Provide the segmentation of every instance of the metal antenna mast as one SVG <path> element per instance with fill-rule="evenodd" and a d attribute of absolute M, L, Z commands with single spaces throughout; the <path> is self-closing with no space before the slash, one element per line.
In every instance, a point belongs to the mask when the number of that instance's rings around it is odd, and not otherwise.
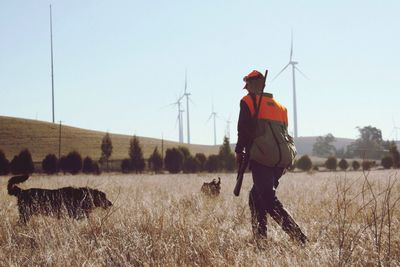
<path fill-rule="evenodd" d="M 54 99 L 54 75 L 53 58 L 53 42 L 52 25 L 52 8 L 50 4 L 50 32 L 51 50 L 51 71 L 52 89 L 52 122 L 55 123 L 55 116 Z"/>

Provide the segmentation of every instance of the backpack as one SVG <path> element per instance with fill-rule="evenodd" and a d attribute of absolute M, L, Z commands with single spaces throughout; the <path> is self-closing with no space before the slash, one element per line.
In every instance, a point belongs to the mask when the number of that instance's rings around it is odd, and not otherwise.
<path fill-rule="evenodd" d="M 260 96 L 258 105 L 256 105 L 256 100 L 254 95 L 251 95 L 254 106 L 256 109 L 255 116 L 253 117 L 254 131 L 253 141 L 250 150 L 250 159 L 254 160 L 264 165 L 271 167 L 275 167 L 288 168 L 293 165 L 297 152 L 293 138 L 289 135 L 286 124 L 280 121 L 267 119 L 258 117 L 262 101 Z"/>

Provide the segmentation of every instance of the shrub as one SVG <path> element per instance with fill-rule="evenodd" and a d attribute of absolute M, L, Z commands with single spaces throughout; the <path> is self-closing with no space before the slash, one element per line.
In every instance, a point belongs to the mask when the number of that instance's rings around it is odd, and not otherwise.
<path fill-rule="evenodd" d="M 218 155 L 210 155 L 207 160 L 205 164 L 205 169 L 209 172 L 217 172 L 221 169 L 221 165 L 220 158 Z"/>
<path fill-rule="evenodd" d="M 386 169 L 390 169 L 393 165 L 393 160 L 391 156 L 384 156 L 386 157 L 382 158 L 381 163 L 382 166 Z"/>
<path fill-rule="evenodd" d="M 94 163 L 92 159 L 88 156 L 83 160 L 83 165 L 82 172 L 86 174 L 93 173 L 94 171 Z"/>
<path fill-rule="evenodd" d="M 67 155 L 66 160 L 67 167 L 67 171 L 74 175 L 78 173 L 82 170 L 82 158 L 80 154 L 76 151 L 72 151 Z"/>
<path fill-rule="evenodd" d="M 156 173 L 160 172 L 162 168 L 163 163 L 162 161 L 162 157 L 160 153 L 158 151 L 157 147 L 156 147 L 153 152 L 151 156 L 149 157 L 148 161 L 149 165 L 149 169 L 150 169 Z"/>
<path fill-rule="evenodd" d="M 297 168 L 303 171 L 309 171 L 312 167 L 312 162 L 308 155 L 303 155 L 297 160 L 296 165 Z"/>
<path fill-rule="evenodd" d="M 352 162 L 352 167 L 354 171 L 357 171 L 360 167 L 360 163 L 359 162 L 355 160 L 355 161 Z"/>
<path fill-rule="evenodd" d="M 10 168 L 12 173 L 15 174 L 30 174 L 34 172 L 34 167 L 31 154 L 28 149 L 23 149 L 18 156 L 15 156 L 11 162 L 11 164 Z"/>
<path fill-rule="evenodd" d="M 224 137 L 224 140 L 222 145 L 220 146 L 218 155 L 220 159 L 221 168 L 227 171 L 232 171 L 235 169 L 236 165 L 235 155 L 232 152 L 230 144 L 229 139 L 228 137 Z"/>
<path fill-rule="evenodd" d="M 65 156 L 61 156 L 61 158 L 59 160 L 59 168 L 64 174 L 68 172 L 69 171 L 68 168 L 67 157 Z"/>
<path fill-rule="evenodd" d="M 42 164 L 42 168 L 43 172 L 50 175 L 50 174 L 54 174 L 58 172 L 58 161 L 57 157 L 53 154 L 49 154 L 43 159 Z"/>
<path fill-rule="evenodd" d="M 122 159 L 121 165 L 121 169 L 123 173 L 129 173 L 131 170 L 131 160 L 129 159 L 124 159 L 123 161 Z"/>
<path fill-rule="evenodd" d="M 137 173 L 141 173 L 144 170 L 145 166 L 145 161 L 143 157 L 143 154 L 142 149 L 140 145 L 139 140 L 136 136 L 132 136 L 134 137 L 130 140 L 130 145 L 129 154 L 131 161 L 131 169 Z"/>
<path fill-rule="evenodd" d="M 183 159 L 184 157 L 181 151 L 175 148 L 171 148 L 173 149 L 167 149 L 166 151 L 166 155 L 164 160 L 165 168 L 171 173 L 179 173 L 182 169 L 183 163 Z"/>
<path fill-rule="evenodd" d="M 315 171 L 319 171 L 319 167 L 318 166 L 314 166 L 311 168 Z"/>
<path fill-rule="evenodd" d="M 392 157 L 393 161 L 393 167 L 396 168 L 400 168 L 400 154 L 398 150 L 397 151 L 397 147 L 398 146 L 394 145 L 390 147 L 389 151 Z"/>
<path fill-rule="evenodd" d="M 329 170 L 335 170 L 336 172 L 337 166 L 337 161 L 336 157 L 330 157 L 326 160 L 325 165 L 325 167 Z"/>
<path fill-rule="evenodd" d="M 188 148 L 184 146 L 180 146 L 179 145 L 178 150 L 182 153 L 184 161 L 190 157 L 191 157 L 191 154 Z"/>
<path fill-rule="evenodd" d="M 196 160 L 197 159 L 199 163 L 199 169 L 200 171 L 204 171 L 205 169 L 205 165 L 207 158 L 204 153 L 196 153 L 195 156 Z"/>
<path fill-rule="evenodd" d="M 101 174 L 101 170 L 98 162 L 93 162 L 93 173 L 97 175 L 100 175 Z"/>
<path fill-rule="evenodd" d="M 233 172 L 236 168 L 236 159 L 234 154 L 232 153 L 228 155 L 227 155 L 225 159 L 224 165 L 224 169 L 229 172 Z"/>
<path fill-rule="evenodd" d="M 339 168 L 344 171 L 348 169 L 349 165 L 347 161 L 345 159 L 341 159 L 338 164 Z"/>
<path fill-rule="evenodd" d="M 192 156 L 190 156 L 184 161 L 183 166 L 183 172 L 186 173 L 197 173 L 199 171 L 200 165 L 200 164 L 196 158 Z"/>
<path fill-rule="evenodd" d="M 106 161 L 107 165 L 107 171 L 109 171 L 109 158 L 111 157 L 113 148 L 112 142 L 109 134 L 110 133 L 106 133 L 102 140 L 101 148 L 102 152 L 101 159 L 100 157 L 101 162 L 102 162 Z"/>
<path fill-rule="evenodd" d="M 373 164 L 373 162 L 366 160 L 364 160 L 361 165 L 362 165 L 362 169 L 365 171 L 369 171 L 371 168 Z"/>
<path fill-rule="evenodd" d="M 1 149 L 0 151 L 0 175 L 7 175 L 9 173 L 10 169 L 10 164 L 3 151 Z"/>

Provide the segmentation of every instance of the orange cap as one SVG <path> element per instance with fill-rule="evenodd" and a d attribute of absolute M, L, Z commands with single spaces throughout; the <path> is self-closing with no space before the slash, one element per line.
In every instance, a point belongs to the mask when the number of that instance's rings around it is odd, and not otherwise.
<path fill-rule="evenodd" d="M 246 82 L 245 86 L 242 88 L 245 89 L 247 87 L 247 82 L 250 80 L 262 78 L 264 78 L 264 76 L 259 71 L 255 70 L 254 70 L 251 72 L 243 78 L 243 81 Z"/>

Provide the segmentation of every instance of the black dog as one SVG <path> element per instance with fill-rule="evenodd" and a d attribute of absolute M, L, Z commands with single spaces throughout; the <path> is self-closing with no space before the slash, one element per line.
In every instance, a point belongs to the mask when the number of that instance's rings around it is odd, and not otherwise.
<path fill-rule="evenodd" d="M 26 224 L 32 215 L 41 214 L 61 218 L 63 214 L 67 214 L 71 218 L 80 219 L 86 216 L 88 218 L 90 212 L 97 207 L 101 207 L 105 209 L 109 208 L 113 204 L 106 198 L 106 194 L 98 190 L 85 187 L 78 188 L 70 187 L 66 187 L 54 190 L 34 188 L 24 190 L 15 185 L 26 181 L 29 177 L 29 175 L 24 175 L 22 176 L 16 176 L 11 178 L 8 183 L 8 194 L 10 195 L 17 196 L 18 202 L 17 201 L 20 217 L 20 222 Z"/>
<path fill-rule="evenodd" d="M 214 179 L 209 183 L 203 183 L 202 187 L 201 188 L 201 192 L 208 196 L 218 196 L 220 192 L 221 186 L 220 187 L 221 181 L 220 177 L 218 177 L 218 182 Z"/>

